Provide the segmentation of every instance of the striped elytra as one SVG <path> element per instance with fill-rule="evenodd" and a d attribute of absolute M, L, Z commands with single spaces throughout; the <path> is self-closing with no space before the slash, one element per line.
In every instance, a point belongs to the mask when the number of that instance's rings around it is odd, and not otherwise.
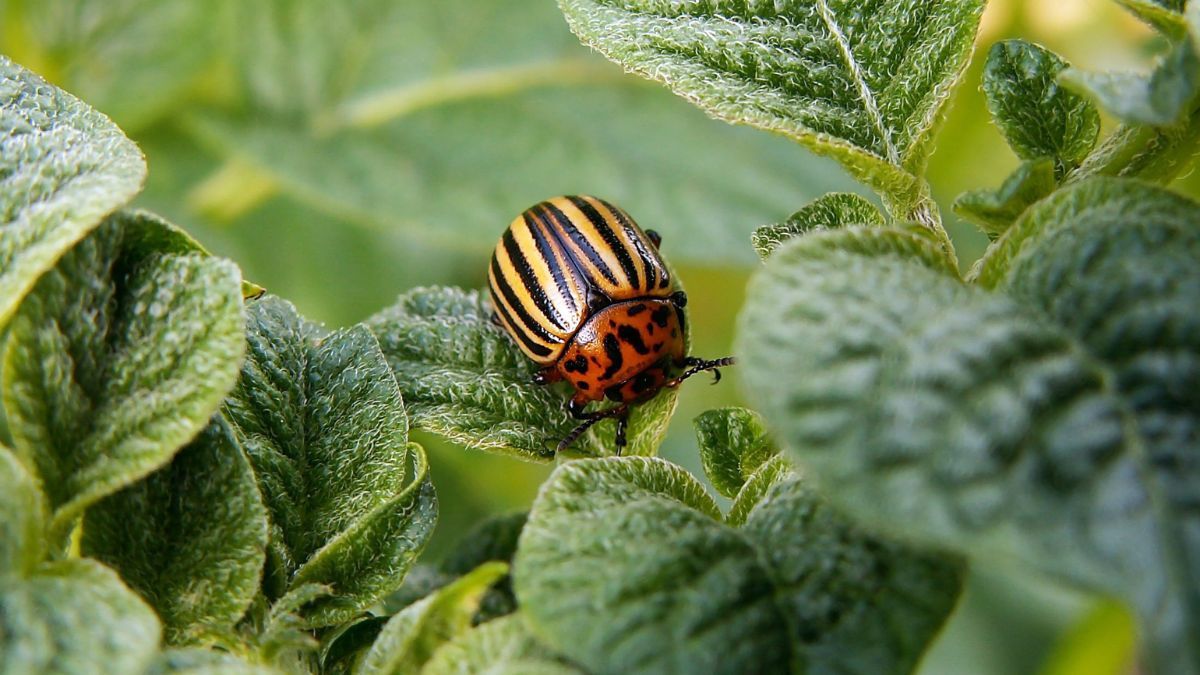
<path fill-rule="evenodd" d="M 586 421 L 558 445 L 561 450 L 596 421 L 610 417 L 618 418 L 617 446 L 623 446 L 629 404 L 649 399 L 664 387 L 675 387 L 689 375 L 732 363 L 731 359 L 705 361 L 687 356 L 684 339 L 686 294 L 675 289 L 670 274 L 657 249 L 661 239 L 652 231 L 643 231 L 625 211 L 604 200 L 590 196 L 561 196 L 538 203 L 515 218 L 501 236 L 490 261 L 488 276 L 494 321 L 505 328 L 523 353 L 541 367 L 534 381 L 543 384 L 565 379 L 576 390 L 567 408 L 575 416 Z M 620 405 L 591 413 L 583 412 L 586 404 L 608 398 Z"/>

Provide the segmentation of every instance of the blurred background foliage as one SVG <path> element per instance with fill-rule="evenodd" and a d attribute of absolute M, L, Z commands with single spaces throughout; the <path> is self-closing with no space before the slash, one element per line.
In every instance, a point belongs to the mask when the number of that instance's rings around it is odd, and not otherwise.
<path fill-rule="evenodd" d="M 398 294 L 415 286 L 445 284 L 482 288 L 489 251 L 510 219 L 530 204 L 554 194 L 586 192 L 610 198 L 664 236 L 664 251 L 688 286 L 695 354 L 725 356 L 747 278 L 756 263 L 748 235 L 758 225 L 782 220 L 809 200 L 830 190 L 865 192 L 837 167 L 782 138 L 709 120 L 689 104 L 591 54 L 570 34 L 553 0 L 18 0 L 0 0 L 0 51 L 109 114 L 147 153 L 151 177 L 138 202 L 187 228 L 211 250 L 239 262 L 247 277 L 292 301 L 308 316 L 333 327 L 351 324 L 392 303 Z M 975 572 L 962 606 L 922 667 L 924 673 L 1129 673 L 1133 628 L 1123 608 L 1048 588 L 999 564 Z M 978 41 L 982 51 L 998 39 L 1018 36 L 1039 42 L 1089 70 L 1145 67 L 1162 48 L 1154 35 L 1107 0 L 991 0 Z M 983 60 L 976 58 L 945 122 L 929 174 L 965 267 L 982 252 L 986 239 L 947 208 L 962 190 L 997 186 L 1017 162 L 990 121 L 979 89 Z M 462 449 L 426 436 L 442 503 L 433 556 L 484 515 L 527 507 L 549 468 Z M 690 420 L 706 408 L 739 403 L 734 377 L 720 387 L 686 386 L 662 454 L 701 475 Z M 1176 188 L 1200 195 L 1200 179 L 1184 176 Z"/>

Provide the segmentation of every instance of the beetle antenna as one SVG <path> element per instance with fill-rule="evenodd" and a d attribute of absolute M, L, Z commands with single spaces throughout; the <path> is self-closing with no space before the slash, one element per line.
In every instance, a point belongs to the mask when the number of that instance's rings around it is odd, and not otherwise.
<path fill-rule="evenodd" d="M 708 360 L 703 360 L 697 359 L 691 362 L 692 366 L 681 375 L 666 382 L 663 386 L 673 388 L 679 386 L 683 381 L 696 374 L 707 371 L 713 371 L 714 375 L 714 384 L 720 381 L 720 373 L 719 368 L 733 365 L 737 362 L 734 357 L 725 357 L 720 359 Z"/>
<path fill-rule="evenodd" d="M 602 420 L 614 417 L 619 417 L 625 415 L 628 410 L 628 404 L 622 404 L 611 408 L 594 412 L 589 415 L 588 418 L 576 427 L 565 437 L 560 441 L 555 452 L 561 452 L 565 450 L 596 423 Z"/>

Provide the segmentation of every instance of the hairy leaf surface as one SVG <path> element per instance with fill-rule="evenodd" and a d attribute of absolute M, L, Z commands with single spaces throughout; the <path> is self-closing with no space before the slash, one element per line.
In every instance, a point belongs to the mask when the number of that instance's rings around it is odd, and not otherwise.
<path fill-rule="evenodd" d="M 654 458 L 605 458 L 561 464 L 539 494 L 522 535 L 515 562 L 515 584 L 522 610 L 535 634 L 564 655 L 600 673 L 679 672 L 847 672 L 866 673 L 908 672 L 953 605 L 961 583 L 956 562 L 923 556 L 862 534 L 826 509 L 794 480 L 757 503 L 740 530 L 724 525 L 716 505 L 695 479 L 678 467 Z M 875 641 L 876 649 L 862 650 L 862 640 Z M 820 574 L 823 583 L 800 582 Z M 910 593 L 924 596 L 921 603 L 913 603 Z"/>
<path fill-rule="evenodd" d="M 803 233 L 854 225 L 885 225 L 885 220 L 876 207 L 867 200 L 853 193 L 830 193 L 819 198 L 790 216 L 784 223 L 759 227 L 752 236 L 752 246 L 763 260 L 784 241 Z"/>
<path fill-rule="evenodd" d="M 72 249 L 34 288 L 12 321 L 4 355 L 3 400 L 17 454 L 38 474 L 54 514 L 49 536 L 58 543 L 84 508 L 166 464 L 175 451 L 201 430 L 235 380 L 244 348 L 239 271 L 223 259 L 155 250 L 145 238 L 127 235 L 149 225 L 137 215 L 117 214 Z"/>
<path fill-rule="evenodd" d="M 140 673 L 149 665 L 157 653 L 160 628 L 153 611 L 110 570 L 91 560 L 74 559 L 44 565 L 30 576 L 0 578 L 0 673 L 7 675 L 42 673 L 84 674 L 98 672 Z"/>
<path fill-rule="evenodd" d="M 197 648 L 167 649 L 158 655 L 145 675 L 277 675 L 280 671 L 267 665 L 257 663 L 251 664 L 227 652 Z"/>
<path fill-rule="evenodd" d="M 4 190 L 0 192 L 0 225 L 5 233 L 0 239 L 0 326 L 6 323 L 24 295 L 64 252 L 99 224 L 104 217 L 131 199 L 139 190 L 147 170 L 139 149 L 106 117 L 27 70 L 0 55 L 0 174 L 4 179 Z"/>
<path fill-rule="evenodd" d="M 303 319 L 288 302 L 269 296 L 250 303 L 247 313 L 248 354 L 240 379 L 224 408 L 254 467 L 269 515 L 271 527 L 266 585 L 268 595 L 274 598 L 306 584 L 328 584 L 334 593 L 308 606 L 305 617 L 315 625 L 333 624 L 365 609 L 397 587 L 426 541 L 435 521 L 436 504 L 422 451 L 407 443 L 408 424 L 401 393 L 372 333 L 361 326 L 325 335 L 319 328 Z"/>
<path fill-rule="evenodd" d="M 760 416 L 751 410 L 740 408 L 726 408 L 706 411 L 693 420 L 705 473 L 719 493 L 730 498 L 735 497 L 752 474 L 772 456 L 778 452 L 778 448 L 767 434 Z"/>
<path fill-rule="evenodd" d="M 267 518 L 250 465 L 227 424 L 218 415 L 199 436 L 177 454 L 171 463 L 148 477 L 90 507 L 84 521 L 82 546 L 84 553 L 111 566 L 154 607 L 164 625 L 164 639 L 171 645 L 198 643 L 225 638 L 246 611 L 259 587 L 267 540 Z"/>
<path fill-rule="evenodd" d="M 466 674 L 511 675 L 581 675 L 581 671 L 557 657 L 534 637 L 520 613 L 490 621 L 462 634 L 439 648 L 422 671 L 422 675 L 462 675 Z"/>
<path fill-rule="evenodd" d="M 906 0 L 867 3 L 838 0 L 795 0 L 737 5 L 706 0 L 683 4 L 644 0 L 560 0 L 569 23 L 581 39 L 627 69 L 660 82 L 718 118 L 780 132 L 842 162 L 850 172 L 896 202 L 911 206 L 930 150 L 929 141 L 942 107 L 967 61 L 983 4 L 976 0 Z"/>
<path fill-rule="evenodd" d="M 433 431 L 470 447 L 508 454 L 527 460 L 551 461 L 556 444 L 579 423 L 566 410 L 569 389 L 564 383 L 548 387 L 532 384 L 536 365 L 521 353 L 510 336 L 488 319 L 491 309 L 479 292 L 448 288 L 427 288 L 410 291 L 393 306 L 368 319 L 367 325 L 374 331 L 405 396 L 413 426 Z M 666 389 L 649 402 L 632 407 L 626 454 L 651 455 L 657 450 L 674 408 L 677 392 Z M 579 454 L 612 454 L 614 423 L 603 422 L 595 426 L 571 448 Z"/>
<path fill-rule="evenodd" d="M 960 215 L 978 225 L 993 239 L 1004 234 L 1029 206 L 1053 192 L 1056 186 L 1055 163 L 1049 156 L 1036 160 L 1023 162 L 1004 182 L 998 190 L 973 190 L 960 195 L 954 202 L 954 209 Z"/>
<path fill-rule="evenodd" d="M 35 479 L 12 451 L 0 444 L 0 577 L 11 575 L 21 576 L 31 571 L 42 560 L 45 511 L 42 493 Z"/>

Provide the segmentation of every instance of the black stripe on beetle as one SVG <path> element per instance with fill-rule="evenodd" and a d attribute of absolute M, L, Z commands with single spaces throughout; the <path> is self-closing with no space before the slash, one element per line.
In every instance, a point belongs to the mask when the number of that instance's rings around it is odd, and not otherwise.
<path fill-rule="evenodd" d="M 559 231 L 563 233 L 581 250 L 588 261 L 592 263 L 603 278 L 613 285 L 617 285 L 618 281 L 612 270 L 607 265 L 591 242 L 571 221 L 560 209 L 547 201 L 540 204 L 552 217 Z"/>
<path fill-rule="evenodd" d="M 570 285 L 554 251 L 558 247 L 559 243 L 540 220 L 535 218 L 528 210 L 524 215 L 524 221 L 534 240 L 540 256 L 546 263 L 555 282 L 559 296 L 566 300 L 572 312 L 578 311 L 578 307 Z M 550 239 L 554 237 L 555 241 L 551 243 Z"/>
<path fill-rule="evenodd" d="M 587 201 L 577 196 L 567 197 L 587 218 L 603 239 L 607 246 L 616 256 L 624 272 L 629 285 L 640 288 L 640 276 L 632 258 L 609 221 Z"/>
<path fill-rule="evenodd" d="M 502 242 L 511 263 L 525 291 L 525 295 L 532 301 L 542 315 L 561 330 L 569 330 L 574 327 L 566 325 L 558 311 L 553 306 L 545 290 L 539 283 L 531 265 L 521 250 L 510 229 L 506 230 L 502 238 Z"/>

